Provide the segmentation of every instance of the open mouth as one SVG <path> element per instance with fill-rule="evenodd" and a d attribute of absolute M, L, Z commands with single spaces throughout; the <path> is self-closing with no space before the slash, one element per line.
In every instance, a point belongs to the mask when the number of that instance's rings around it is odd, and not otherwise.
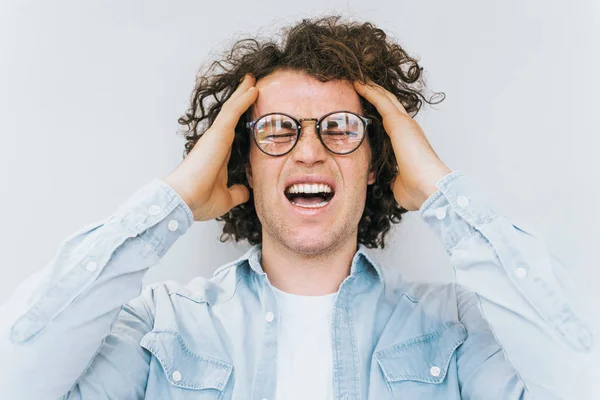
<path fill-rule="evenodd" d="M 335 194 L 332 188 L 326 184 L 294 184 L 285 189 L 284 193 L 288 200 L 294 205 L 305 208 L 320 208 L 326 206 L 331 200 Z"/>

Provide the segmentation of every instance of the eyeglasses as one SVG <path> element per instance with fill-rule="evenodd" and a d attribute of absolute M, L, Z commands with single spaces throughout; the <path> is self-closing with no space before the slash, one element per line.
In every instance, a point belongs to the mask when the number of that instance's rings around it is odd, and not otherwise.
<path fill-rule="evenodd" d="M 310 120 L 316 121 L 316 129 L 318 137 L 326 149 L 335 154 L 349 154 L 356 150 L 363 142 L 368 125 L 372 123 L 372 120 L 350 111 L 334 111 L 323 116 L 319 119 L 313 118 L 297 119 L 287 114 L 275 112 L 263 115 L 250 122 L 246 123 L 246 127 L 251 130 L 255 142 L 258 148 L 267 155 L 280 156 L 287 154 L 293 149 L 299 140 L 302 133 L 301 121 Z"/>

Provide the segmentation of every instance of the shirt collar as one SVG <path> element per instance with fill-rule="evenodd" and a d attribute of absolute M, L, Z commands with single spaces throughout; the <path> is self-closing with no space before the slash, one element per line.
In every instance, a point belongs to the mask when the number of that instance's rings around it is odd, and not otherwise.
<path fill-rule="evenodd" d="M 355 276 L 365 273 L 377 278 L 382 282 L 384 281 L 380 265 L 375 261 L 369 253 L 367 247 L 359 242 L 357 251 L 352 260 L 350 275 Z M 232 264 L 239 265 L 247 261 L 251 269 L 259 275 L 264 275 L 265 273 L 260 262 L 262 251 L 262 244 L 258 244 L 253 246 L 242 256 L 226 266 L 231 266 Z M 219 268 L 215 273 L 216 273 L 223 268 Z"/>

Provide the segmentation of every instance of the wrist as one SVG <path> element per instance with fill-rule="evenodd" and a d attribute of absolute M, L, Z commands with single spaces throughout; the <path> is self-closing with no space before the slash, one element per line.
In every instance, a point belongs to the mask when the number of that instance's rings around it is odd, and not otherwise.
<path fill-rule="evenodd" d="M 417 196 L 419 209 L 425 201 L 435 193 L 438 191 L 437 183 L 441 181 L 445 177 L 453 171 L 444 165 L 437 170 L 431 173 L 418 190 L 418 194 Z"/>
<path fill-rule="evenodd" d="M 162 179 L 165 183 L 169 185 L 187 205 L 193 213 L 192 201 L 186 193 L 179 181 L 171 175 Z M 193 216 L 196 218 L 196 215 Z"/>

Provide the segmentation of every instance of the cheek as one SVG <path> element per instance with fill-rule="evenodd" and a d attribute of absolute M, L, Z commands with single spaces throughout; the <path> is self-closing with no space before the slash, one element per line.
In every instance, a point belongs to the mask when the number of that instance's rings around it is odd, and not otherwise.
<path fill-rule="evenodd" d="M 271 192 L 276 191 L 278 186 L 280 173 L 282 166 L 282 160 L 264 155 L 261 151 L 255 148 L 250 150 L 249 160 L 250 164 L 250 171 L 249 184 L 251 181 L 252 188 L 255 192 L 259 191 L 268 194 Z"/>
<path fill-rule="evenodd" d="M 354 162 L 350 162 L 344 165 L 340 165 L 344 186 L 347 194 L 353 197 L 362 197 L 364 192 L 366 193 L 368 182 L 368 178 L 367 174 L 368 164 L 365 160 L 355 160 Z"/>
<path fill-rule="evenodd" d="M 261 179 L 262 175 L 262 170 L 264 162 L 262 159 L 263 153 L 257 148 L 253 142 L 252 142 L 250 146 L 248 162 L 250 163 L 247 169 L 247 174 L 248 180 L 253 190 L 257 190 L 257 185 L 260 186 Z"/>
<path fill-rule="evenodd" d="M 357 158 L 352 163 L 352 173 L 354 175 L 350 178 L 356 181 L 360 180 L 362 185 L 364 179 L 366 184 L 370 184 L 370 180 L 373 175 L 370 170 L 372 153 L 371 152 L 370 147 L 366 146 L 363 148 L 361 148 L 361 152 L 357 154 Z"/>

